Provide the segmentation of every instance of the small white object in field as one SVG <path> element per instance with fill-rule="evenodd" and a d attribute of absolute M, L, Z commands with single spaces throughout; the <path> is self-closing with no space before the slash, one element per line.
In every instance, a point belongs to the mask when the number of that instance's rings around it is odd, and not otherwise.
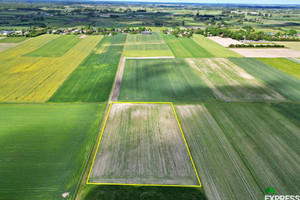
<path fill-rule="evenodd" d="M 66 192 L 62 194 L 62 197 L 65 198 L 69 196 L 69 192 Z"/>

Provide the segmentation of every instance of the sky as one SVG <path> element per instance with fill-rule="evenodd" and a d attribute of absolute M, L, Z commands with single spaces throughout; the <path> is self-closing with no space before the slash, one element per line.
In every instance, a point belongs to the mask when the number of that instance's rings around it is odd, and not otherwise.
<path fill-rule="evenodd" d="M 245 4 L 243 3 L 250 4 L 300 4 L 300 0 L 102 0 L 103 1 L 125 1 L 123 2 L 129 1 L 148 2 L 152 2 L 177 3 L 232 3 Z M 101 0 L 97 0 L 100 1 L 102 1 Z"/>

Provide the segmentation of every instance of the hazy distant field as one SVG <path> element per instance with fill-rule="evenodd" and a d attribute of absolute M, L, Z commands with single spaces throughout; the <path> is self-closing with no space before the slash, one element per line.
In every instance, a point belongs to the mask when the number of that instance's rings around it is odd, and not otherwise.
<path fill-rule="evenodd" d="M 126 63 L 123 76 L 123 81 L 121 87 L 119 98 L 120 101 L 186 101 L 184 102 L 192 101 L 199 101 L 203 100 L 214 101 L 215 99 L 208 86 L 200 79 L 195 70 L 188 65 L 183 59 L 158 59 L 154 60 L 127 60 Z"/>
<path fill-rule="evenodd" d="M 94 164 L 90 175 L 89 182 L 94 183 L 115 183 L 138 184 L 182 185 L 199 185 L 196 175 L 177 122 L 175 116 L 174 112 L 170 104 L 124 104 L 112 104 L 109 114 L 107 123 L 104 130 Z"/>
<path fill-rule="evenodd" d="M 31 105 L 0 105 L 0 164 L 0 189 L 0 199 L 61 199 L 62 193 L 69 192 L 70 198 L 75 198 L 75 190 L 82 174 L 84 172 L 86 163 L 92 147 L 97 136 L 100 124 L 105 108 L 105 104 L 75 105 L 65 104 Z"/>
<path fill-rule="evenodd" d="M 139 34 L 135 35 L 133 34 L 129 34 L 128 37 L 127 43 L 125 48 L 125 52 L 124 56 L 127 57 L 147 57 L 168 56 L 173 56 L 173 55 L 167 44 L 166 44 L 159 32 L 154 32 L 150 35 L 145 35 Z"/>
<path fill-rule="evenodd" d="M 5 102 L 42 102 L 47 101 L 68 77 L 90 53 L 99 42 L 103 36 L 90 36 L 80 40 L 80 42 L 59 58 L 35 57 L 23 57 L 23 55 L 44 45 L 56 37 L 51 35 L 46 35 L 35 38 L 12 49 L 0 53 L 0 64 L 2 65 L 0 69 L 0 78 L 5 81 L 0 83 L 0 101 Z M 13 59 L 10 58 L 11 55 L 14 55 Z"/>
<path fill-rule="evenodd" d="M 277 91 L 287 98 L 291 100 L 298 101 L 299 103 L 300 99 L 300 90 L 299 86 L 300 84 L 300 80 L 290 75 L 289 75 L 282 71 L 266 64 L 256 59 L 250 58 L 229 58 L 229 60 L 245 70 L 247 72 L 253 76 L 260 79 L 272 87 Z"/>
<path fill-rule="evenodd" d="M 162 34 L 164 39 L 170 48 L 176 58 L 199 58 L 210 57 L 214 57 L 214 56 L 202 47 L 198 45 L 195 41 L 189 38 L 177 38 L 173 35 L 168 35 Z"/>
<path fill-rule="evenodd" d="M 212 59 L 205 58 L 201 59 L 186 59 L 190 66 L 197 70 L 198 74 L 200 74 L 200 78 L 208 85 L 216 97 L 221 100 L 232 101 L 282 101 L 286 99 L 273 89 L 274 88 L 269 87 L 260 80 L 254 77 L 249 74 L 244 70 L 228 60 L 224 58 L 218 58 Z"/>
<path fill-rule="evenodd" d="M 177 105 L 176 109 L 194 160 L 207 196 L 210 199 L 258 199 L 263 198 L 265 189 L 271 185 L 276 189 L 276 194 L 297 194 L 297 187 L 295 183 L 300 172 L 298 165 L 300 161 L 298 155 L 299 131 L 299 127 L 283 115 L 277 112 L 268 105 L 264 104 L 222 104 L 210 103 L 212 104 L 188 105 Z"/>
<path fill-rule="evenodd" d="M 56 92 L 50 99 L 49 101 L 54 102 L 98 102 L 107 101 L 110 94 L 113 83 L 115 76 L 119 63 L 120 58 L 122 53 L 127 35 L 120 34 L 113 37 L 105 36 L 97 45 L 91 53 L 85 60 L 71 75 Z"/>

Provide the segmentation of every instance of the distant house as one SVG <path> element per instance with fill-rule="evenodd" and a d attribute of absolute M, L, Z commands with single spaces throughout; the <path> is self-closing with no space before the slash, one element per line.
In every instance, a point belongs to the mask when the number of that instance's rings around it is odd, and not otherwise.
<path fill-rule="evenodd" d="M 15 32 L 13 31 L 1 31 L 0 34 L 7 35 L 13 34 Z"/>
<path fill-rule="evenodd" d="M 150 31 L 142 31 L 141 34 L 144 34 L 149 35 L 153 33 Z"/>

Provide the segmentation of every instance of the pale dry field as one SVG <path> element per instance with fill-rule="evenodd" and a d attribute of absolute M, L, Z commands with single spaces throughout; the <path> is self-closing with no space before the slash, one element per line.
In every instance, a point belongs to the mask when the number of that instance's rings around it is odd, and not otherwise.
<path fill-rule="evenodd" d="M 224 58 L 204 58 L 202 59 L 186 59 L 190 66 L 197 70 L 202 80 L 209 86 L 213 93 L 217 98 L 221 100 L 232 101 L 267 101 L 265 100 L 274 101 L 282 101 L 286 99 L 273 89 L 274 88 L 269 87 L 260 80 L 247 73 L 246 71 L 228 60 Z"/>
<path fill-rule="evenodd" d="M 18 45 L 20 44 L 16 43 L 0 43 L 0 52 L 4 51 L 5 50 L 9 49 Z"/>
<path fill-rule="evenodd" d="M 186 147 L 172 108 L 170 104 L 121 104 L 112 104 L 108 119 L 92 169 L 89 180 L 90 183 L 115 183 L 138 184 L 152 184 L 175 185 L 199 185 Z"/>
<path fill-rule="evenodd" d="M 271 58 L 280 57 L 300 57 L 300 51 L 294 50 L 294 49 L 276 48 L 230 48 L 230 50 L 234 51 L 239 54 L 244 56 L 245 57 L 267 57 Z"/>
<path fill-rule="evenodd" d="M 217 43 L 225 47 L 229 47 L 230 44 L 243 44 L 243 43 L 237 40 L 236 40 L 229 38 L 223 38 L 218 36 L 215 36 L 211 37 L 206 37 Z"/>

